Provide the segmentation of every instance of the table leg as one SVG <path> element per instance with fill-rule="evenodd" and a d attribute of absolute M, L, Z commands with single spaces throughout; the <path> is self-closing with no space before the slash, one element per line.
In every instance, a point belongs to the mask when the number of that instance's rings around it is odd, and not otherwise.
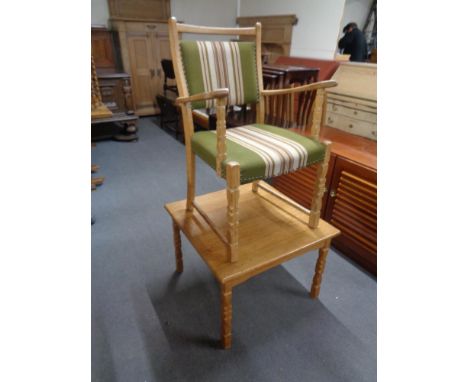
<path fill-rule="evenodd" d="M 179 274 L 183 272 L 183 261 L 181 245 L 181 241 L 180 230 L 178 226 L 174 220 L 172 221 L 173 225 L 173 237 L 175 252 L 176 266 L 176 270 Z"/>
<path fill-rule="evenodd" d="M 313 278 L 313 281 L 310 293 L 311 298 L 317 298 L 319 295 L 323 272 L 326 264 L 326 260 L 329 250 L 330 244 L 330 240 L 327 240 L 322 248 L 319 249 L 319 255 L 316 264 L 315 274 Z"/>
<path fill-rule="evenodd" d="M 232 337 L 232 287 L 221 284 L 221 340 L 223 349 L 228 349 L 231 347 Z"/>

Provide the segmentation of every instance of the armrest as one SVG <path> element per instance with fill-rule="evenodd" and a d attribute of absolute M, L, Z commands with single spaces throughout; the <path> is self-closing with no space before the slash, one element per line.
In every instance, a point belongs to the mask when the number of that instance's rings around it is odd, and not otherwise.
<path fill-rule="evenodd" d="M 337 86 L 337 82 L 333 80 L 329 80 L 325 81 L 322 81 L 296 87 L 279 89 L 263 90 L 260 95 L 267 96 L 272 96 L 289 94 L 301 92 L 327 88 Z"/>
<path fill-rule="evenodd" d="M 213 99 L 227 98 L 229 94 L 229 89 L 225 88 L 221 88 L 223 89 L 217 89 L 211 92 L 204 93 L 200 93 L 193 95 L 185 97 L 178 97 L 175 101 L 175 105 L 185 104 L 187 103 L 206 100 Z"/>

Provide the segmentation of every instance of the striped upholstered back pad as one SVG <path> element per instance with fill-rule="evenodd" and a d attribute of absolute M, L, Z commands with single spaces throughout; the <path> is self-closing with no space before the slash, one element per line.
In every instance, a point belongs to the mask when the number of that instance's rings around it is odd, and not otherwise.
<path fill-rule="evenodd" d="M 200 41 L 192 41 L 182 40 L 180 44 L 182 59 L 189 95 L 211 91 L 221 88 L 229 88 L 228 105 L 240 105 L 258 102 L 258 86 L 255 53 L 255 43 L 251 42 Z M 215 106 L 213 100 L 192 103 L 192 108 L 210 108 Z"/>

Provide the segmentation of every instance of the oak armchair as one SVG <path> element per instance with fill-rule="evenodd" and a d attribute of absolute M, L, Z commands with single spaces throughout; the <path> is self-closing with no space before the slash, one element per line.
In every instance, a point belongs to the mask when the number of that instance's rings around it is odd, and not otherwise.
<path fill-rule="evenodd" d="M 336 86 L 335 81 L 324 81 L 287 89 L 263 90 L 261 47 L 261 23 L 249 28 L 229 28 L 207 27 L 179 24 L 174 17 L 169 20 L 169 32 L 171 52 L 179 95 L 176 102 L 180 107 L 183 121 L 186 149 L 187 179 L 187 192 L 186 209 L 191 212 L 194 207 L 227 246 L 228 260 L 232 262 L 238 261 L 239 188 L 241 184 L 252 183 L 252 191 L 257 193 L 262 184 L 258 181 L 298 170 L 305 167 L 317 165 L 317 183 L 311 198 L 312 206 L 309 212 L 309 226 L 313 230 L 318 224 L 330 151 L 329 142 L 318 142 L 325 88 Z M 195 199 L 195 154 L 216 171 L 217 175 L 225 179 L 227 183 L 227 232 L 216 226 L 207 214 L 200 208 Z M 304 129 L 309 137 L 265 123 L 265 97 L 298 93 L 314 93 L 308 99 L 313 100 L 313 106 Z M 226 130 L 225 113 L 227 105 L 256 105 L 256 123 Z M 216 131 L 206 131 L 194 132 L 192 109 L 215 106 L 217 118 Z M 204 41 L 180 40 L 179 33 L 192 33 L 210 35 L 249 36 L 255 41 Z M 277 196 L 289 203 L 288 198 L 278 192 Z"/>

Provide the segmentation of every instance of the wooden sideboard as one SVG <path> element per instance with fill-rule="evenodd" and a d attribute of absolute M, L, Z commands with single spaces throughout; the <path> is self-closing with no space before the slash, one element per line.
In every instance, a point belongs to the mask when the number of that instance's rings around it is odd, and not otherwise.
<path fill-rule="evenodd" d="M 326 182 L 326 191 L 322 204 L 321 217 L 335 226 L 343 233 L 334 239 L 332 245 L 337 248 L 340 252 L 354 260 L 376 276 L 377 269 L 377 142 L 359 136 L 353 135 L 324 125 L 321 130 L 320 139 L 332 141 L 332 150 Z M 310 208 L 310 197 L 315 180 L 315 169 L 309 168 L 295 173 L 274 178 L 272 182 L 276 188 L 306 208 Z"/>

